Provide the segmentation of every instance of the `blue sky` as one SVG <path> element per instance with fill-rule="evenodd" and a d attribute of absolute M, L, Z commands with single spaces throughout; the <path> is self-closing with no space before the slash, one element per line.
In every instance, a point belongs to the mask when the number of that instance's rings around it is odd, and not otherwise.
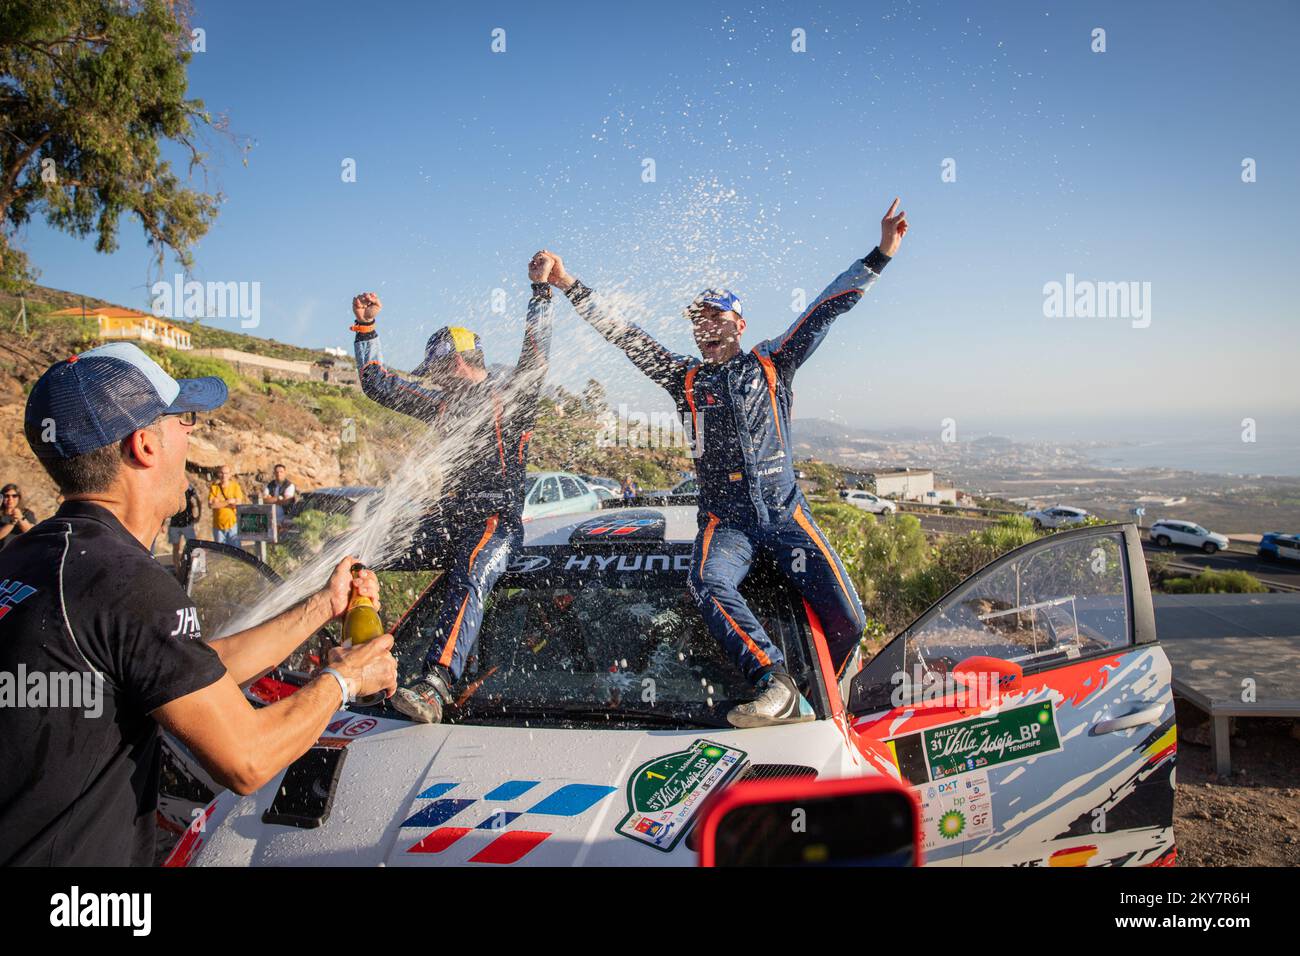
<path fill-rule="evenodd" d="M 529 254 L 545 244 L 590 285 L 616 290 L 628 313 L 682 352 L 693 348 L 680 308 L 699 287 L 724 281 L 745 299 L 751 341 L 779 333 L 792 319 L 792 289 L 812 295 L 879 240 L 878 220 L 894 194 L 902 197 L 913 229 L 872 294 L 839 323 L 798 378 L 796 412 L 863 426 L 940 428 L 941 418 L 956 418 L 959 436 L 985 432 L 1086 437 L 1146 428 L 1236 439 L 1243 416 L 1256 418 L 1262 443 L 1300 421 L 1295 298 L 1299 89 L 1292 71 L 1300 34 L 1300 7 L 1292 3 L 1080 3 L 606 4 L 198 3 L 195 23 L 206 30 L 207 50 L 191 62 L 191 91 L 254 143 L 246 165 L 218 140 L 207 182 L 228 196 L 218 221 L 197 250 L 196 279 L 261 282 L 263 335 L 306 345 L 350 345 L 348 301 L 355 291 L 379 290 L 387 358 L 410 368 L 427 334 L 441 324 L 471 324 L 486 336 L 490 361 L 511 361 L 518 350 Z M 148 308 L 149 261 L 136 223 L 123 219 L 121 249 L 112 257 L 36 223 L 20 237 L 48 284 Z M 666 401 L 560 303 L 554 366 L 556 379 L 575 388 L 593 374 L 635 409 L 668 408 Z M 1126 319 L 1045 318 L 1043 283 L 1078 279 L 1151 282 L 1151 326 L 1139 329 Z M 1257 160 L 1258 182 L 1241 182 L 1242 158 Z M 1106 53 L 1090 52 L 1092 28 L 1106 29 Z M 491 312 L 493 288 L 507 289 L 507 313 Z M 791 52 L 792 29 L 806 29 L 807 53 Z M 341 182 L 343 159 L 357 160 L 357 183 Z M 491 30 L 505 29 L 506 53 L 491 53 Z M 957 182 L 940 181 L 944 159 L 956 160 Z M 655 160 L 655 182 L 642 182 L 643 159 Z"/>

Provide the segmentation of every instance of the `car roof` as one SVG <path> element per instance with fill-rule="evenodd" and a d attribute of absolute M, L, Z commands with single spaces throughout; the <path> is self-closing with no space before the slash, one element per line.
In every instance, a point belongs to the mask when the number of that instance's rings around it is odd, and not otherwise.
<path fill-rule="evenodd" d="M 660 515 L 665 519 L 664 542 L 670 544 L 684 544 L 693 542 L 698 532 L 696 520 L 697 508 L 692 505 L 668 505 L 654 508 L 638 507 L 634 509 L 619 507 L 536 518 L 525 522 L 524 547 L 568 545 L 573 532 L 578 526 L 591 522 L 594 517 L 608 515 L 611 521 L 616 520 L 621 512 L 628 513 L 634 510 L 639 517 L 649 512 Z"/>

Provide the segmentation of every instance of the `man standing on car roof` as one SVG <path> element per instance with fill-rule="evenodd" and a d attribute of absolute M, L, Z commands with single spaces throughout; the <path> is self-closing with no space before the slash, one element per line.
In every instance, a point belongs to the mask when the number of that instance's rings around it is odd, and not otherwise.
<path fill-rule="evenodd" d="M 439 560 L 449 580 L 421 677 L 413 686 L 399 688 L 392 701 L 397 710 L 420 722 L 438 723 L 475 647 L 487 597 L 522 541 L 527 451 L 540 390 L 545 377 L 551 334 L 550 256 L 539 252 L 528 265 L 532 287 L 521 354 L 515 368 L 486 367 L 479 336 L 464 327 L 442 327 L 428 339 L 424 359 L 409 379 L 385 368 L 374 323 L 382 305 L 373 292 L 353 298 L 356 360 L 364 393 L 376 402 L 440 428 L 455 445 L 456 460 L 451 463 L 439 505 L 417 531 L 414 549 L 427 564 Z"/>
<path fill-rule="evenodd" d="M 909 226 L 896 198 L 881 221 L 881 244 L 838 276 L 783 334 L 743 353 L 739 342 L 745 326 L 740 299 L 728 290 L 706 290 L 686 309 L 703 361 L 671 352 L 640 328 L 612 313 L 597 294 L 566 272 L 562 260 L 552 252 L 551 282 L 563 291 L 582 317 L 623 351 L 640 370 L 671 393 L 694 444 L 699 492 L 699 524 L 689 581 L 692 594 L 709 628 L 757 689 L 756 699 L 733 707 L 727 717 L 732 726 L 747 727 L 812 720 L 813 712 L 785 668 L 782 652 L 767 634 L 738 589 L 758 552 L 767 551 L 800 591 L 821 622 L 835 669 L 840 670 L 861 635 L 865 616 L 847 572 L 811 516 L 810 508 L 795 480 L 789 422 L 794 374 L 823 340 L 835 318 L 857 303 L 895 254 Z"/>

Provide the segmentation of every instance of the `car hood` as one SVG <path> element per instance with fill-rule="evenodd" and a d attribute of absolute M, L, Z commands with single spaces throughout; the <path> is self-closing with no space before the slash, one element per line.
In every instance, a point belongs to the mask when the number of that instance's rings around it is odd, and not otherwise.
<path fill-rule="evenodd" d="M 196 834 L 192 863 L 199 865 L 570 865 L 695 865 L 697 853 L 681 838 L 695 822 L 694 813 L 704 796 L 744 776 L 771 776 L 798 767 L 826 778 L 870 772 L 848 745 L 839 723 L 828 720 L 763 729 L 618 730 L 544 729 L 474 725 L 429 726 L 339 713 L 321 743 L 346 750 L 328 818 L 314 830 L 263 822 L 263 815 L 278 794 L 283 775 L 250 797 L 224 792 L 207 809 L 203 834 Z M 662 808 L 666 794 L 654 791 L 664 779 L 674 788 L 666 798 L 679 800 L 663 848 L 650 845 L 656 821 L 640 811 Z M 712 761 L 703 778 L 673 768 L 687 768 L 697 760 Z M 626 835 L 639 825 L 643 836 Z"/>

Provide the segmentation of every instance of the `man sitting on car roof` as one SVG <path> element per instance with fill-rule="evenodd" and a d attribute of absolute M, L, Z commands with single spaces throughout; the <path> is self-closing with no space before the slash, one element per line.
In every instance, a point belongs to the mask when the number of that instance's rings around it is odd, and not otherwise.
<path fill-rule="evenodd" d="M 643 330 L 612 313 L 597 294 L 566 272 L 562 260 L 555 254 L 550 281 L 564 291 L 581 316 L 626 353 L 635 365 L 672 395 L 693 442 L 699 489 L 699 524 L 688 585 L 711 631 L 758 690 L 757 699 L 734 707 L 727 716 L 733 726 L 746 727 L 811 720 L 814 713 L 787 672 L 780 648 L 772 641 L 738 590 L 759 550 L 769 551 L 812 607 L 823 626 L 834 665 L 839 670 L 862 634 L 864 613 L 846 570 L 811 517 L 810 508 L 794 479 L 789 422 L 794 374 L 823 340 L 835 318 L 858 302 L 897 250 L 909 226 L 896 198 L 883 218 L 881 244 L 842 273 L 783 334 L 743 353 L 739 343 L 745 326 L 740 299 L 728 290 L 707 290 L 686 309 L 703 361 L 671 352 Z"/>
<path fill-rule="evenodd" d="M 537 398 L 545 376 L 551 335 L 550 257 L 540 252 L 528 264 L 532 288 L 521 355 L 515 368 L 486 368 L 479 336 L 464 327 L 442 327 L 428 339 L 424 360 L 409 378 L 388 370 L 383 364 L 375 322 L 383 305 L 373 291 L 353 297 L 356 360 L 364 393 L 376 402 L 440 428 L 466 449 L 452 464 L 438 507 L 422 524 L 413 543 L 421 563 L 442 565 L 449 583 L 424 664 L 423 680 L 399 689 L 392 702 L 397 709 L 418 722 L 437 723 L 475 647 L 487 597 L 509 562 L 510 553 L 522 544 L 524 493 L 529 441 L 536 414 Z"/>

